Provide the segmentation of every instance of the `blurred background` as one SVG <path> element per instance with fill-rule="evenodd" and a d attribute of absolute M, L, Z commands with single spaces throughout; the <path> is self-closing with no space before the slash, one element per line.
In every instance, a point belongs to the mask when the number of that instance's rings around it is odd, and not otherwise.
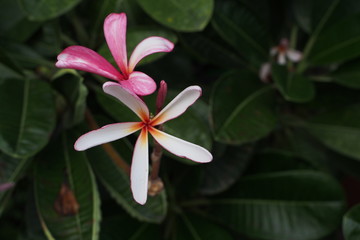
<path fill-rule="evenodd" d="M 220 240 L 356 240 L 360 239 L 360 68 L 360 2 L 356 0 L 131 0 L 0 0 L 0 239 L 8 240 L 119 240 L 123 239 Z M 157 53 L 143 59 L 135 69 L 151 76 L 158 84 L 165 79 L 169 89 L 166 103 L 189 85 L 200 85 L 204 91 L 202 97 L 181 116 L 165 124 L 166 132 L 204 147 L 213 153 L 214 159 L 212 163 L 200 165 L 164 152 L 159 173 L 166 188 L 142 206 L 133 200 L 129 185 L 129 177 L 122 161 L 130 164 L 136 135 L 111 143 L 110 149 L 99 146 L 83 152 L 76 152 L 72 145 L 80 135 L 105 124 L 135 120 L 136 116 L 119 102 L 103 92 L 100 86 L 109 79 L 86 72 L 56 68 L 57 55 L 68 46 L 79 45 L 93 49 L 116 66 L 104 38 L 103 23 L 108 13 L 127 13 L 127 46 L 129 55 L 141 40 L 150 36 L 163 36 L 176 44 L 171 53 Z M 154 114 L 156 94 L 143 98 Z"/>

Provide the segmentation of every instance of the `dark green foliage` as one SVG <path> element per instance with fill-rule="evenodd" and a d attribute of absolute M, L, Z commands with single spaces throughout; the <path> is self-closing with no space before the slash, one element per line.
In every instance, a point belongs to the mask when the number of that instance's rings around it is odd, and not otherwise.
<path fill-rule="evenodd" d="M 360 200 L 358 196 L 360 169 L 360 3 L 356 0 L 163 0 L 46 0 L 2 0 L 0 7 L 0 184 L 15 183 L 12 188 L 0 192 L 0 239 L 39 240 L 161 240 L 219 240 L 356 240 L 360 239 Z M 103 35 L 103 21 L 112 12 L 126 12 L 128 23 L 126 40 L 129 56 L 140 41 L 154 35 L 167 38 L 176 45 L 171 53 L 158 53 L 144 58 L 135 69 L 152 77 L 159 87 L 160 80 L 166 80 L 169 90 L 165 103 L 169 102 L 181 91 L 192 84 L 202 86 L 202 97 L 182 115 L 165 123 L 164 132 L 207 148 L 215 158 L 209 164 L 198 164 L 163 151 L 159 176 L 164 184 L 164 190 L 155 196 L 149 196 L 145 206 L 134 201 L 130 187 L 129 169 L 123 166 L 131 163 L 134 145 L 138 134 L 81 152 L 75 151 L 73 145 L 79 135 L 110 123 L 140 121 L 135 114 L 116 99 L 104 93 L 101 86 L 108 79 L 81 71 L 55 68 L 56 56 L 69 45 L 81 45 L 95 50 L 116 66 Z M 141 98 L 149 106 L 152 116 L 156 114 L 155 94 Z M 295 63 L 288 58 L 288 48 L 302 52 L 302 58 Z M 288 39 L 288 46 L 278 46 L 283 38 Z M 259 74 L 266 62 L 270 71 Z M 285 62 L 280 64 L 278 56 L 285 53 Z M 153 151 L 154 141 L 150 137 L 149 152 Z"/>

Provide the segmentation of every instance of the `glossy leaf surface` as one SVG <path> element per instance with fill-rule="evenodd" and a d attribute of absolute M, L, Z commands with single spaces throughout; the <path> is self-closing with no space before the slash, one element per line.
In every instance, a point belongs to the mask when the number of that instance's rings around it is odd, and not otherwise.
<path fill-rule="evenodd" d="M 235 230 L 252 238 L 261 239 L 275 239 L 279 240 L 292 239 L 297 240 L 318 239 L 325 236 L 335 230 L 341 218 L 344 206 L 343 195 L 342 191 L 338 183 L 331 177 L 323 173 L 311 171 L 287 171 L 256 175 L 246 177 L 242 178 L 236 186 L 234 186 L 228 194 L 212 201 L 213 214 L 221 221 Z"/>
<path fill-rule="evenodd" d="M 251 73 L 244 71 L 238 71 L 229 73 L 220 78 L 214 88 L 211 97 L 211 101 L 210 105 L 212 118 L 212 127 L 216 140 L 230 144 L 241 144 L 257 140 L 268 135 L 275 126 L 276 122 L 276 116 L 274 106 L 274 93 L 272 87 L 262 87 L 257 77 Z"/>
<path fill-rule="evenodd" d="M 2 116 L 0 119 L 0 149 L 6 153 L 14 157 L 29 157 L 35 154 L 46 145 L 49 139 L 55 123 L 55 109 L 53 97 L 51 90 L 48 84 L 38 79 L 2 79 L 0 82 L 0 115 Z"/>
<path fill-rule="evenodd" d="M 43 229 L 48 239 L 82 239 L 97 240 L 99 233 L 99 224 L 101 219 L 100 208 L 100 201 L 94 175 L 86 158 L 85 153 L 73 151 L 72 144 L 73 139 L 70 139 L 63 135 L 59 141 L 52 144 L 46 151 L 36 159 L 36 163 L 34 175 L 35 177 L 34 189 L 37 209 Z"/>
<path fill-rule="evenodd" d="M 199 31 L 204 29 L 208 23 L 211 17 L 214 6 L 214 0 L 183 0 L 179 1 L 157 0 L 152 1 L 142 0 L 137 0 L 137 1 L 147 14 L 160 23 L 168 27 L 178 31 L 183 31 L 188 32 Z"/>

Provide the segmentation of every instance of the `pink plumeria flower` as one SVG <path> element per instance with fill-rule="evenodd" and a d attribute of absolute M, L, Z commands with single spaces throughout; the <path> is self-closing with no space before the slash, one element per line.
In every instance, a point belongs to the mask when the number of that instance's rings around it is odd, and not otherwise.
<path fill-rule="evenodd" d="M 295 62 L 299 62 L 302 58 L 302 53 L 299 51 L 292 49 L 289 48 L 289 44 L 288 40 L 284 38 L 285 39 L 281 39 L 280 44 L 277 46 L 271 48 L 270 53 L 271 56 L 276 56 L 277 54 L 277 61 L 279 65 L 285 65 L 286 63 L 286 61 L 287 57 L 290 61 Z"/>
<path fill-rule="evenodd" d="M 166 149 L 176 155 L 201 163 L 206 163 L 212 161 L 212 156 L 210 152 L 204 148 L 173 136 L 159 130 L 155 127 L 181 115 L 191 105 L 201 96 L 201 88 L 197 86 L 191 86 L 185 89 L 179 94 L 165 107 L 154 117 L 152 118 L 146 105 L 139 97 L 127 90 L 117 83 L 107 82 L 103 85 L 104 92 L 116 98 L 128 107 L 140 118 L 141 122 L 130 122 L 118 123 L 107 125 L 101 128 L 87 133 L 81 136 L 75 143 L 74 148 L 79 151 L 82 151 L 95 146 L 122 138 L 141 129 L 140 134 L 135 145 L 132 160 L 130 180 L 131 178 L 131 188 L 135 201 L 144 205 L 147 199 L 148 185 L 149 152 L 148 151 L 148 133 L 150 133 L 156 141 Z"/>
<path fill-rule="evenodd" d="M 93 73 L 119 82 L 122 86 L 138 95 L 147 95 L 153 93 L 156 88 L 156 84 L 152 78 L 142 72 L 134 71 L 136 64 L 145 57 L 151 54 L 161 52 L 170 52 L 174 48 L 174 44 L 165 38 L 154 36 L 146 38 L 138 44 L 132 53 L 128 63 L 126 43 L 126 34 L 127 18 L 125 13 L 115 14 L 117 13 L 113 13 L 108 15 L 104 23 L 104 32 L 107 43 L 110 50 L 120 70 L 120 72 L 104 58 L 94 51 L 88 48 L 81 46 L 71 46 L 67 48 L 61 53 L 57 57 L 58 60 L 56 64 L 57 68 L 69 68 Z"/>

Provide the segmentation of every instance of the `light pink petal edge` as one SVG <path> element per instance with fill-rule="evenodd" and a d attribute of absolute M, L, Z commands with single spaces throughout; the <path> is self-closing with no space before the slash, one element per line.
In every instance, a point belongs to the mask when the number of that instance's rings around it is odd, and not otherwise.
<path fill-rule="evenodd" d="M 127 60 L 126 37 L 127 18 L 125 13 L 112 13 L 105 18 L 104 25 L 104 34 L 109 48 L 116 62 L 126 79 L 128 74 Z"/>
<path fill-rule="evenodd" d="M 169 52 L 173 50 L 174 46 L 174 44 L 168 40 L 162 37 L 152 36 L 154 37 L 149 37 L 140 42 L 136 47 L 131 55 L 129 62 L 129 72 L 132 72 L 139 61 L 145 57 L 151 54 L 161 52 Z"/>
<path fill-rule="evenodd" d="M 143 96 L 151 94 L 155 91 L 157 86 L 156 85 L 155 81 L 150 77 L 144 73 L 136 71 L 131 73 L 128 80 L 121 81 L 120 84 L 125 88 L 133 92 L 137 95 Z"/>
<path fill-rule="evenodd" d="M 120 84 L 112 82 L 107 82 L 103 84 L 103 88 L 104 92 L 116 98 L 122 102 L 122 103 L 128 107 L 136 114 L 137 114 L 142 121 L 147 121 L 149 118 L 149 111 L 146 105 L 138 96 L 122 87 Z M 124 80 L 127 81 L 129 80 Z"/>
<path fill-rule="evenodd" d="M 293 49 L 289 49 L 286 53 L 288 58 L 293 62 L 299 62 L 302 58 L 302 53 L 299 51 Z"/>
<path fill-rule="evenodd" d="M 66 68 L 80 70 L 96 74 L 110 79 L 119 81 L 119 80 L 123 79 L 122 75 L 104 58 L 100 55 L 94 51 L 88 48 L 81 46 L 70 46 L 64 50 L 59 54 L 57 58 L 56 67 L 61 68 Z"/>
<path fill-rule="evenodd" d="M 165 107 L 154 117 L 151 124 L 154 126 L 157 125 L 161 124 L 167 121 L 177 117 L 186 111 L 186 109 L 190 106 L 200 97 L 202 92 L 200 87 L 198 86 L 190 86 L 185 89 L 180 93 Z"/>
<path fill-rule="evenodd" d="M 99 129 L 91 131 L 83 135 L 78 138 L 74 145 L 75 150 L 79 151 L 83 151 L 89 148 L 102 144 L 106 143 L 125 137 L 138 130 L 142 127 L 141 123 L 135 122 L 128 122 L 126 123 L 118 123 L 106 125 Z"/>
<path fill-rule="evenodd" d="M 146 203 L 148 190 L 148 174 L 149 168 L 148 137 L 147 128 L 143 128 L 139 136 L 135 145 L 134 150 L 131 167 L 131 173 L 130 177 L 131 181 L 131 188 L 133 195 L 135 201 L 142 205 Z"/>
<path fill-rule="evenodd" d="M 9 190 L 9 189 L 14 187 L 15 185 L 15 183 L 13 182 L 3 182 L 5 183 L 0 183 L 0 192 L 3 192 Z"/>
<path fill-rule="evenodd" d="M 212 161 L 213 157 L 209 151 L 204 148 L 200 146 L 186 141 L 168 134 L 152 127 L 149 129 L 150 133 L 159 144 L 170 152 L 178 156 L 189 159 L 196 162 L 202 163 L 206 163 Z"/>

